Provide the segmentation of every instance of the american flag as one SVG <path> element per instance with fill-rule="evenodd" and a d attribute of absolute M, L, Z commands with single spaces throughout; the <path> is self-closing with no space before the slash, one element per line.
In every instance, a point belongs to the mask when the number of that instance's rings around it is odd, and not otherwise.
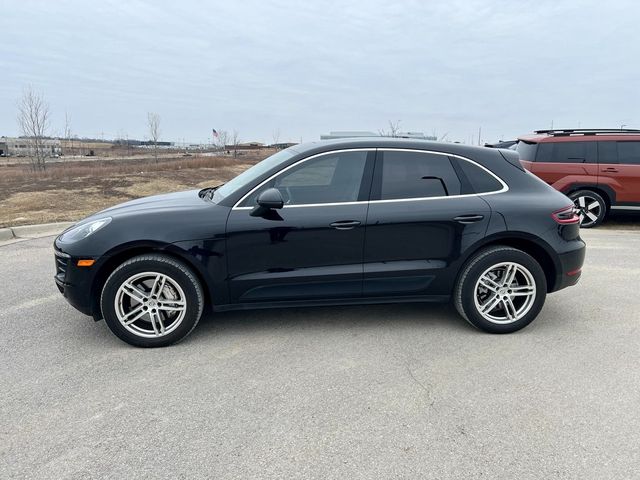
<path fill-rule="evenodd" d="M 214 129 L 212 129 L 213 136 L 216 138 L 218 138 L 219 137 L 218 132 Z"/>

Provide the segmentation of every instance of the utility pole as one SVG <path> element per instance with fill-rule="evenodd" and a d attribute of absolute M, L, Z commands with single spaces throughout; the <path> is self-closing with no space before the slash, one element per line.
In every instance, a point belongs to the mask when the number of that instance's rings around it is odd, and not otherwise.
<path fill-rule="evenodd" d="M 478 136 L 478 141 L 477 145 L 480 146 L 481 142 L 481 126 L 479 127 Z"/>

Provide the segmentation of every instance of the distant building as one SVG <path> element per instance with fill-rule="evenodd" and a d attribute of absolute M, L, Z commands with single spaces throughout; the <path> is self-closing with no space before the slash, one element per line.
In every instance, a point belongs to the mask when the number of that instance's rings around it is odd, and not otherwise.
<path fill-rule="evenodd" d="M 337 139 L 352 138 L 375 137 L 384 136 L 377 133 L 366 131 L 332 131 L 327 134 L 322 134 L 320 138 L 323 140 Z M 437 140 L 437 136 L 432 136 L 426 135 L 422 132 L 399 132 L 394 136 L 397 138 L 404 138 L 417 139 L 430 140 L 434 141 Z"/>
<path fill-rule="evenodd" d="M 375 137 L 381 136 L 377 133 L 366 131 L 332 131 L 327 134 L 322 134 L 320 138 L 322 140 L 340 139 L 347 138 Z"/>
<path fill-rule="evenodd" d="M 34 147 L 32 139 L 24 137 L 20 137 L 16 138 L 12 137 L 0 137 L 0 156 L 7 156 L 20 157 L 29 156 L 32 152 Z M 49 156 L 57 156 L 61 154 L 61 144 L 59 139 L 42 139 L 41 141 L 44 149 Z"/>
<path fill-rule="evenodd" d="M 264 143 L 254 141 L 252 142 L 248 142 L 240 143 L 236 146 L 240 149 L 240 148 L 245 149 L 251 149 L 260 148 L 264 147 Z"/>
<path fill-rule="evenodd" d="M 278 142 L 280 143 L 276 143 L 269 145 L 270 148 L 274 148 L 280 150 L 288 148 L 298 144 L 299 143 L 293 142 Z"/>

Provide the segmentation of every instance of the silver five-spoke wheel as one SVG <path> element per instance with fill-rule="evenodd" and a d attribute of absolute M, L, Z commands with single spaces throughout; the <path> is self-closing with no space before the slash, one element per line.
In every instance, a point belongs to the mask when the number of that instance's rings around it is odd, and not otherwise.
<path fill-rule="evenodd" d="M 167 335 L 176 329 L 183 321 L 186 311 L 186 296 L 179 284 L 168 275 L 150 271 L 135 274 L 126 279 L 117 290 L 114 301 L 115 311 L 117 318 L 124 328 L 138 336 L 148 338 L 160 337 Z"/>
<path fill-rule="evenodd" d="M 474 291 L 474 299 L 477 310 L 486 320 L 498 324 L 508 324 L 517 321 L 525 316 L 534 304 L 536 297 L 536 283 L 530 271 L 522 265 L 512 262 L 503 262 L 491 266 L 482 273 L 476 283 Z"/>

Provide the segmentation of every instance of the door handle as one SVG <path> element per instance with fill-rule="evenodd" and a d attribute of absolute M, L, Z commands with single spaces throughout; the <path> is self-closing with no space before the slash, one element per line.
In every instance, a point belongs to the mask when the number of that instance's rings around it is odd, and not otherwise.
<path fill-rule="evenodd" d="M 330 227 L 334 228 L 338 230 L 349 230 L 354 228 L 361 224 L 361 222 L 360 221 L 348 220 L 345 220 L 341 221 L 337 221 L 330 224 Z"/>
<path fill-rule="evenodd" d="M 469 224 L 474 223 L 480 221 L 484 219 L 484 215 L 474 214 L 470 214 L 468 215 L 464 215 L 458 216 L 453 218 L 453 220 L 462 224 Z"/>
<path fill-rule="evenodd" d="M 613 173 L 617 173 L 618 171 L 618 169 L 611 167 L 610 167 L 603 169 L 602 172 Z"/>

